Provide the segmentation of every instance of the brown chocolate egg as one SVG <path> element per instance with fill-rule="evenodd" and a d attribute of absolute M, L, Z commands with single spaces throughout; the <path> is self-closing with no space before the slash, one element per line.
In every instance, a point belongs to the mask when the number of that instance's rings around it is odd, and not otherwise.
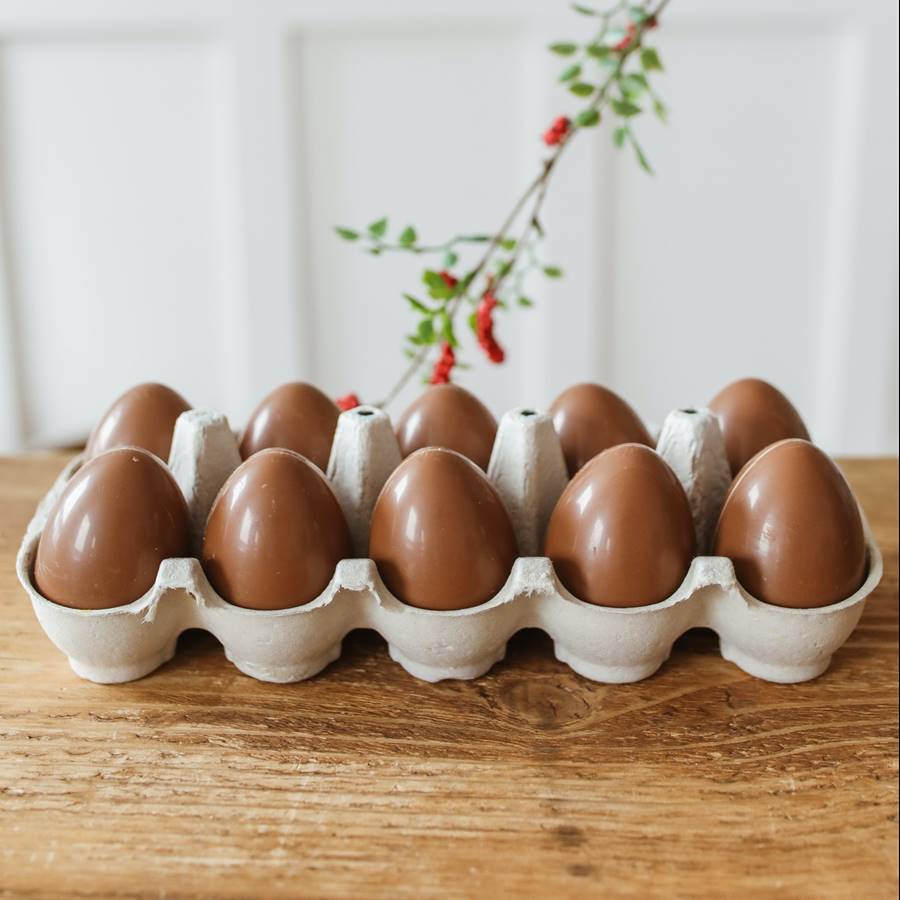
<path fill-rule="evenodd" d="M 594 456 L 610 447 L 626 443 L 637 443 L 652 447 L 652 438 L 636 413 L 621 397 L 604 387 L 591 383 L 583 383 L 571 387 L 561 393 L 552 404 L 549 411 L 561 443 L 570 478 Z"/>
<path fill-rule="evenodd" d="M 142 448 L 154 454 L 166 463 L 168 461 L 176 419 L 184 412 L 191 408 L 189 403 L 179 394 L 167 386 L 156 383 L 145 383 L 133 387 L 118 398 L 96 425 L 90 437 L 86 450 L 86 457 L 90 458 L 115 447 L 129 446 Z"/>
<path fill-rule="evenodd" d="M 393 472 L 376 501 L 371 524 L 369 551 L 387 588 L 404 603 L 424 609 L 445 610 L 468 608 L 488 601 L 504 586 L 517 555 L 516 539 L 504 502 L 480 469 L 459 453 L 442 448 L 425 448 L 414 453 Z"/>
<path fill-rule="evenodd" d="M 729 463 L 733 476 L 739 472 L 743 465 L 765 447 L 775 442 L 789 438 L 810 439 L 806 426 L 789 400 L 774 386 L 760 379 L 748 378 L 733 382 L 718 393 L 709 404 L 709 409 L 719 417 Z"/>
<path fill-rule="evenodd" d="M 867 553 L 862 518 L 851 490 L 839 468 L 824 452 L 805 440 L 790 439 L 766 447 L 745 466 L 734 481 L 723 506 L 714 543 L 714 554 L 731 558 L 740 584 L 755 598 L 777 606 L 800 608 L 822 607 L 848 598 L 863 584 L 867 569 Z"/>
<path fill-rule="evenodd" d="M 471 393 L 456 384 L 443 384 L 429 387 L 407 408 L 398 421 L 396 431 L 401 453 L 405 458 L 423 447 L 441 447 L 454 450 L 471 460 L 483 470 L 487 470 L 497 430 L 497 422 L 489 410 Z"/>
<path fill-rule="evenodd" d="M 292 450 L 306 457 L 323 471 L 327 468 L 333 439 L 340 413 L 338 406 L 320 390 L 308 383 L 292 382 L 280 386 L 267 395 L 251 415 L 240 440 L 241 458 L 246 459 L 263 449 L 275 447 Z"/>
<path fill-rule="evenodd" d="M 153 585 L 163 559 L 191 556 L 190 521 L 186 501 L 168 469 L 156 456 L 138 448 L 116 448 L 89 460 L 75 473 L 52 508 L 39 541 L 34 568 L 34 583 L 40 593 L 52 602 L 79 609 L 103 609 L 127 604 L 143 596 Z"/>
<path fill-rule="evenodd" d="M 560 581 L 579 599 L 606 607 L 635 607 L 653 604 L 668 598 L 683 582 L 695 553 L 695 533 L 688 499 L 674 472 L 654 450 L 636 443 L 612 447 L 590 460 L 567 485 L 551 516 L 545 539 L 545 555 L 551 558 Z"/>
<path fill-rule="evenodd" d="M 303 605 L 319 596 L 333 577 L 337 562 L 352 555 L 349 531 L 340 505 L 321 471 L 301 455 L 287 449 L 269 448 L 256 453 L 233 472 L 220 491 L 208 516 L 202 552 L 202 565 L 211 584 L 224 599 L 237 606 L 256 609 L 279 609 Z"/>

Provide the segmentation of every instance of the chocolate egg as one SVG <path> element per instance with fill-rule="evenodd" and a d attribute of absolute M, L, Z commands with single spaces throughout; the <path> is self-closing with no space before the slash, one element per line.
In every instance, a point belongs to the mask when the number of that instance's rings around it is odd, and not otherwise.
<path fill-rule="evenodd" d="M 480 469 L 459 453 L 442 448 L 425 448 L 414 453 L 393 472 L 376 501 L 371 524 L 369 551 L 387 588 L 404 603 L 425 609 L 450 610 L 476 606 L 492 598 L 505 584 L 517 555 L 516 541 L 508 513 L 499 495 Z"/>
<path fill-rule="evenodd" d="M 841 471 L 826 454 L 806 440 L 790 439 L 766 447 L 742 469 L 726 497 L 719 520 L 713 553 L 731 558 L 740 584 L 757 599 L 779 606 L 799 608 L 822 607 L 848 598 L 863 584 L 868 566 L 864 529 L 857 503 Z"/>
<path fill-rule="evenodd" d="M 291 382 L 280 386 L 267 395 L 251 415 L 240 441 L 241 458 L 246 459 L 263 449 L 276 447 L 292 450 L 304 456 L 325 472 L 340 411 L 332 400 L 317 388 L 307 383 Z"/>
<path fill-rule="evenodd" d="M 96 425 L 90 437 L 86 450 L 86 458 L 91 458 L 114 447 L 129 446 L 142 448 L 154 454 L 166 463 L 168 460 L 176 419 L 191 406 L 180 394 L 165 385 L 154 383 L 145 383 L 133 387 L 118 398 Z"/>
<path fill-rule="evenodd" d="M 349 531 L 339 504 L 321 471 L 302 456 L 288 449 L 270 448 L 254 454 L 231 474 L 214 502 L 207 521 L 202 552 L 202 565 L 212 586 L 226 601 L 241 607 L 257 609 L 280 609 L 302 605 L 318 597 L 330 582 L 338 562 L 352 555 Z"/>
<path fill-rule="evenodd" d="M 545 555 L 552 560 L 559 579 L 578 599 L 606 607 L 635 607 L 657 603 L 669 597 L 683 582 L 695 553 L 695 534 L 688 498 L 674 473 L 655 451 L 638 443 L 612 447 L 590 460 L 567 485 L 551 516 L 545 539 Z"/>
<path fill-rule="evenodd" d="M 733 476 L 737 474 L 743 465 L 765 447 L 775 442 L 789 438 L 800 438 L 808 441 L 810 437 L 803 421 L 789 400 L 774 386 L 760 379 L 748 378 L 733 382 L 718 393 L 709 404 L 709 409 L 719 417 L 729 463 Z"/>
<path fill-rule="evenodd" d="M 429 387 L 407 408 L 398 421 L 396 431 L 401 453 L 405 458 L 423 447 L 441 447 L 454 450 L 471 460 L 483 470 L 487 470 L 497 429 L 497 422 L 489 410 L 471 393 L 456 384 L 443 384 Z"/>
<path fill-rule="evenodd" d="M 79 609 L 100 609 L 125 605 L 144 595 L 153 586 L 161 562 L 167 558 L 191 556 L 190 523 L 186 501 L 166 466 L 154 455 L 136 447 L 112 449 L 86 462 L 71 478 L 51 510 L 38 544 L 34 570 L 34 584 L 43 596 L 59 604 Z"/>
<path fill-rule="evenodd" d="M 626 443 L 638 443 L 653 447 L 652 437 L 633 409 L 615 393 L 597 384 L 583 383 L 571 387 L 561 393 L 552 404 L 549 411 L 561 443 L 570 478 L 594 456 L 610 447 Z"/>

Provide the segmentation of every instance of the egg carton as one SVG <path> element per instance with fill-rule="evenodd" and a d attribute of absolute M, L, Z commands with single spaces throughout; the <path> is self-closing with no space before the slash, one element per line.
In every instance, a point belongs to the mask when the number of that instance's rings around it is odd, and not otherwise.
<path fill-rule="evenodd" d="M 560 582 L 549 559 L 537 556 L 546 524 L 567 479 L 561 448 L 549 416 L 527 409 L 514 409 L 500 422 L 487 475 L 509 509 L 521 552 L 499 594 L 477 607 L 450 611 L 421 610 L 402 603 L 386 588 L 373 561 L 362 558 L 341 561 L 324 593 L 304 606 L 279 610 L 251 610 L 229 604 L 214 591 L 197 558 L 164 559 L 152 588 L 142 597 L 117 609 L 75 610 L 42 598 L 31 579 L 37 544 L 52 505 L 83 460 L 75 459 L 61 474 L 30 522 L 17 558 L 17 572 L 42 627 L 79 676 L 100 683 L 124 682 L 145 676 L 174 656 L 178 636 L 188 628 L 201 628 L 215 635 L 236 667 L 257 680 L 282 683 L 309 679 L 339 657 L 344 636 L 355 628 L 373 628 L 386 639 L 391 657 L 413 676 L 431 682 L 479 677 L 505 656 L 507 640 L 522 628 L 540 628 L 552 638 L 556 657 L 587 678 L 606 683 L 630 683 L 650 676 L 667 660 L 675 640 L 691 627 L 708 627 L 719 633 L 721 655 L 752 675 L 779 683 L 801 682 L 820 675 L 856 625 L 882 574 L 882 559 L 866 524 L 869 571 L 862 588 L 842 602 L 819 609 L 789 609 L 766 604 L 749 595 L 738 583 L 730 559 L 698 555 L 680 586 L 667 600 L 648 607 L 604 608 L 578 600 Z M 401 458 L 389 418 L 378 408 L 360 407 L 340 415 L 327 475 L 348 520 L 356 555 L 365 555 L 372 508 L 383 485 Z M 666 419 L 657 448 L 677 474 L 689 497 L 700 549 L 707 548 L 730 479 L 721 433 L 715 415 L 703 410 L 676 410 Z M 240 463 L 235 437 L 223 415 L 195 410 L 183 413 L 176 424 L 169 465 L 187 500 L 192 519 L 195 553 L 199 548 L 207 515 L 220 486 Z"/>

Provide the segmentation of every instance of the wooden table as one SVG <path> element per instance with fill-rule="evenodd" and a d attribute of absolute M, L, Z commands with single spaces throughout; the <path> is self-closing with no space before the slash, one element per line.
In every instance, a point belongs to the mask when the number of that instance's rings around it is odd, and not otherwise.
<path fill-rule="evenodd" d="M 656 676 L 636 685 L 604 687 L 577 676 L 553 659 L 549 640 L 539 632 L 522 632 L 510 642 L 507 660 L 473 683 L 420 684 L 389 660 L 383 641 L 371 631 L 350 634 L 340 661 L 308 683 L 283 686 L 259 683 L 235 671 L 214 639 L 198 631 L 183 635 L 176 659 L 140 682 L 106 687 L 80 681 L 42 633 L 13 571 L 14 555 L 27 519 L 65 460 L 60 454 L 0 460 L 0 888 L 13 895 L 256 896 L 602 895 L 894 897 L 898 878 L 898 483 L 896 459 L 845 463 L 885 554 L 885 577 L 858 627 L 825 676 L 811 683 L 782 687 L 753 679 L 719 657 L 713 633 L 693 631 L 679 641 L 671 659 Z"/>

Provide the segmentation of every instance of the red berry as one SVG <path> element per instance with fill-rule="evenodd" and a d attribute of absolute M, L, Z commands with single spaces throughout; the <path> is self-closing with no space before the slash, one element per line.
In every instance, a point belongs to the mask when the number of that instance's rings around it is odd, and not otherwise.
<path fill-rule="evenodd" d="M 361 405 L 361 402 L 358 396 L 354 393 L 349 393 L 349 394 L 336 398 L 336 404 L 343 412 L 357 407 Z"/>

